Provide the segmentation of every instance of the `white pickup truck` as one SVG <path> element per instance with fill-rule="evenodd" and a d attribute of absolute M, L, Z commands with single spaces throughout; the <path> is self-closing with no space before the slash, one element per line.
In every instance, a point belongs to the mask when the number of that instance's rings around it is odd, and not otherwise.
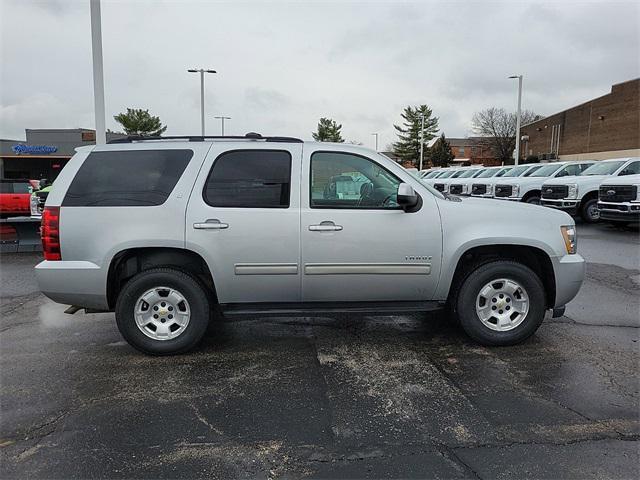
<path fill-rule="evenodd" d="M 601 184 L 599 188 L 599 197 L 597 206 L 600 214 L 600 219 L 606 221 L 618 224 L 623 224 L 640 221 L 640 174 L 633 174 L 619 177 L 605 179 Z"/>
<path fill-rule="evenodd" d="M 599 185 L 608 177 L 626 176 L 640 173 L 640 158 L 634 157 L 598 161 L 585 170 L 579 175 L 560 178 L 553 178 L 543 183 L 541 204 L 547 206 L 563 210 L 573 215 L 579 214 L 585 222 L 592 223 L 597 222 L 600 218 L 600 213 L 597 206 Z"/>
<path fill-rule="evenodd" d="M 539 204 L 541 195 L 542 184 L 550 178 L 556 178 L 577 175 L 594 163 L 593 161 L 587 161 L 583 162 L 566 162 L 545 164 L 534 170 L 527 172 L 522 177 L 512 178 L 506 178 L 507 176 L 496 183 L 494 191 L 494 198 L 517 201 L 534 204 Z"/>

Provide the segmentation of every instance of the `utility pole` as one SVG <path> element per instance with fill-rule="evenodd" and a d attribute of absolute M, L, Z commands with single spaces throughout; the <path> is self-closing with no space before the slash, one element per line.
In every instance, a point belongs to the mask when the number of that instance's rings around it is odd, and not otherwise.
<path fill-rule="evenodd" d="M 100 0 L 90 0 L 90 16 L 92 43 L 92 53 L 93 73 L 94 95 L 95 125 L 96 129 L 96 145 L 106 144 L 105 104 L 104 93 L 103 61 L 102 50 L 101 19 L 101 15 Z"/>
<path fill-rule="evenodd" d="M 515 157 L 515 163 L 516 167 L 519 163 L 520 153 L 520 138 L 521 116 L 521 105 L 522 89 L 523 75 L 513 75 L 507 78 L 512 79 L 518 78 L 518 94 L 517 115 L 516 134 Z"/>
<path fill-rule="evenodd" d="M 378 133 L 372 133 L 372 134 L 375 138 L 375 150 L 377 153 L 378 149 Z"/>
<path fill-rule="evenodd" d="M 204 73 L 218 73 L 214 70 L 209 69 L 205 69 L 199 68 L 201 69 L 188 69 L 187 71 L 190 73 L 200 73 L 200 80 L 201 102 L 201 135 L 205 137 L 205 124 L 204 101 Z"/>
<path fill-rule="evenodd" d="M 217 116 L 213 117 L 216 119 L 220 119 L 221 121 L 221 135 L 224 136 L 225 136 L 224 129 L 224 125 L 225 119 L 230 120 L 231 118 L 232 117 L 222 116 Z"/>
<path fill-rule="evenodd" d="M 423 167 L 424 147 L 424 113 L 422 112 L 420 113 L 421 121 L 420 143 L 420 158 L 419 171 L 422 171 Z"/>

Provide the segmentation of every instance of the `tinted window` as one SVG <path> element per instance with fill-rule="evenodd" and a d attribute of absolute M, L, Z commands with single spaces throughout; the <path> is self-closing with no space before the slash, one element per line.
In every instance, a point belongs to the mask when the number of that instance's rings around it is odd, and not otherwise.
<path fill-rule="evenodd" d="M 640 174 L 640 162 L 636 161 L 637 162 L 633 162 L 628 165 L 620 172 L 620 176 L 636 174 Z"/>
<path fill-rule="evenodd" d="M 31 191 L 31 187 L 29 183 L 13 183 L 13 192 L 16 193 L 30 193 Z"/>
<path fill-rule="evenodd" d="M 12 183 L 4 182 L 0 182 L 0 193 L 13 193 L 13 185 Z"/>
<path fill-rule="evenodd" d="M 311 157 L 311 170 L 310 187 L 311 193 L 310 204 L 312 208 L 335 208 L 398 209 L 397 196 L 398 187 L 401 182 L 398 178 L 373 161 L 355 154 L 336 152 L 316 152 Z"/>
<path fill-rule="evenodd" d="M 215 161 L 206 183 L 204 193 L 204 199 L 209 205 L 217 207 L 267 208 L 289 208 L 290 199 L 291 154 L 285 151 L 251 150 L 229 151 L 219 156 Z"/>
<path fill-rule="evenodd" d="M 129 150 L 120 151 L 92 152 L 87 158 L 74 178 L 64 199 L 63 206 L 151 206 L 160 205 L 166 201 L 193 155 L 193 150 Z"/>

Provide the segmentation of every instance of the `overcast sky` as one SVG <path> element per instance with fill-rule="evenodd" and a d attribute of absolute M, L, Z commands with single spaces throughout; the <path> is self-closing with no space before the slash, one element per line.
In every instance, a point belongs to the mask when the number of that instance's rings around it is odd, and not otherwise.
<path fill-rule="evenodd" d="M 308 2 L 118 1 L 102 0 L 102 16 L 107 128 L 119 129 L 112 116 L 128 107 L 147 108 L 168 126 L 167 134 L 200 134 L 199 78 L 185 71 L 190 67 L 214 68 L 220 73 L 206 76 L 207 134 L 220 134 L 220 123 L 211 117 L 222 114 L 233 117 L 226 126 L 226 134 L 243 134 L 250 131 L 310 138 L 320 116 L 328 116 L 343 124 L 343 137 L 373 146 L 372 132 L 380 132 L 380 149 L 394 140 L 393 123 L 400 123 L 400 113 L 405 105 L 428 104 L 439 119 L 440 129 L 448 136 L 470 136 L 472 112 L 491 106 L 516 110 L 517 81 L 505 78 L 512 74 L 524 74 L 523 107 L 547 115 L 609 92 L 611 85 L 640 76 L 640 9 L 638 2 L 378 2 Z M 89 0 L 0 0 L 0 138 L 24 139 L 24 128 L 94 128 Z"/>

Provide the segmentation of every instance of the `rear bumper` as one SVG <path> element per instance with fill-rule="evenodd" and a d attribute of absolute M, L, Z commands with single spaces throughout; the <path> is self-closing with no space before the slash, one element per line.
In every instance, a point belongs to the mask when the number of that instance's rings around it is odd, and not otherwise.
<path fill-rule="evenodd" d="M 91 262 L 83 261 L 42 261 L 35 268 L 36 279 L 39 287 L 43 294 L 58 303 L 73 305 L 90 308 L 104 310 L 108 309 L 106 289 L 106 272 L 99 266 Z"/>
<path fill-rule="evenodd" d="M 573 215 L 574 215 L 578 212 L 580 201 L 578 200 L 569 200 L 561 199 L 559 200 L 542 198 L 540 202 L 541 205 L 562 210 Z"/>
<path fill-rule="evenodd" d="M 560 257 L 551 257 L 553 266 L 556 286 L 556 296 L 554 304 L 554 308 L 558 308 L 562 307 L 572 300 L 578 293 L 584 280 L 586 267 L 584 259 L 578 254 L 566 255 Z"/>

